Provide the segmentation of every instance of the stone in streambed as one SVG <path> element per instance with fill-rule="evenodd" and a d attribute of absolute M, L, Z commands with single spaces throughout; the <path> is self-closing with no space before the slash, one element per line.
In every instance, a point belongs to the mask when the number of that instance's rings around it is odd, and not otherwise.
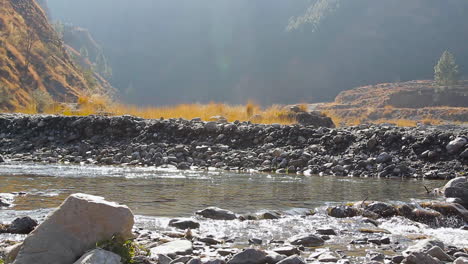
<path fill-rule="evenodd" d="M 121 264 L 121 257 L 118 255 L 112 252 L 107 251 L 102 249 L 96 249 L 87 253 L 74 263 L 75 264 Z"/>
<path fill-rule="evenodd" d="M 308 234 L 310 235 L 298 235 L 293 237 L 289 239 L 290 244 L 294 245 L 298 245 L 306 247 L 318 247 L 324 245 L 325 241 L 322 238 L 312 234 Z"/>
<path fill-rule="evenodd" d="M 305 264 L 304 260 L 301 257 L 297 256 L 290 256 L 278 262 L 277 264 Z"/>
<path fill-rule="evenodd" d="M 427 254 L 426 253 L 414 252 L 404 259 L 401 263 L 406 264 L 440 264 L 440 262 L 438 259 L 434 258 Z"/>
<path fill-rule="evenodd" d="M 453 258 L 451 257 L 447 254 L 438 246 L 433 246 L 435 247 L 430 248 L 426 253 L 433 257 L 434 257 L 442 261 L 453 261 Z"/>
<path fill-rule="evenodd" d="M 151 256 L 152 258 L 157 256 L 161 254 L 166 255 L 172 258 L 174 258 L 178 255 L 188 255 L 192 253 L 193 251 L 193 246 L 191 242 L 187 240 L 178 240 L 176 241 L 168 242 L 154 248 L 150 249 Z"/>
<path fill-rule="evenodd" d="M 179 229 L 188 229 L 188 228 L 192 229 L 196 229 L 200 227 L 200 224 L 197 222 L 192 220 L 186 219 L 173 219 L 169 221 L 169 226 L 175 227 Z"/>
<path fill-rule="evenodd" d="M 101 197 L 82 194 L 73 194 L 66 199 L 59 208 L 55 211 L 25 239 L 13 264 L 55 264 L 72 263 L 81 256 L 88 250 L 94 248 L 97 242 L 109 239 L 114 235 L 118 235 L 125 239 L 133 238 L 132 231 L 134 221 L 134 217 L 130 209 L 126 206 L 104 200 L 105 199 Z"/>
<path fill-rule="evenodd" d="M 206 218 L 217 220 L 233 220 L 237 218 L 235 214 L 233 212 L 215 207 L 209 207 L 202 210 L 196 212 L 197 215 L 200 215 Z"/>
<path fill-rule="evenodd" d="M 5 162 L 5 158 L 4 160 L 3 156 L 0 155 L 0 163 L 4 163 Z"/>
<path fill-rule="evenodd" d="M 226 263 L 229 264 L 262 264 L 266 263 L 267 257 L 267 253 L 264 251 L 251 248 L 243 251 L 233 256 L 233 258 Z"/>
<path fill-rule="evenodd" d="M 455 139 L 451 141 L 450 141 L 446 147 L 447 151 L 451 154 L 456 153 L 461 150 L 464 146 L 468 144 L 468 140 L 466 138 L 462 137 L 459 137 Z"/>

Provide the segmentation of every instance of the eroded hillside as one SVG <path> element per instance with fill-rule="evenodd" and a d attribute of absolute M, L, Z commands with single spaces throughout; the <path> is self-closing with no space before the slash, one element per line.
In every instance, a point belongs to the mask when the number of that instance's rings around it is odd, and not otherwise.
<path fill-rule="evenodd" d="M 62 41 L 48 21 L 45 13 L 34 0 L 1 0 L 0 5 L 0 109 L 12 109 L 24 107 L 34 104 L 35 99 L 33 95 L 36 90 L 49 94 L 55 102 L 71 102 L 76 100 L 77 96 L 84 93 L 96 93 L 103 92 L 103 88 L 95 79 L 94 74 L 85 73 L 80 67 L 76 65 L 66 51 Z"/>

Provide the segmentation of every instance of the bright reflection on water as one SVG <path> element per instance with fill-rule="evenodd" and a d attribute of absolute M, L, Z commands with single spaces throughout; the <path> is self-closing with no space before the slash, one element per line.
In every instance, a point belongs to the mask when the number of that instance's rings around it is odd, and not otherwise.
<path fill-rule="evenodd" d="M 404 201 L 429 199 L 423 186 L 430 188 L 442 186 L 442 181 L 421 181 L 394 179 L 369 179 L 286 175 L 274 175 L 254 173 L 239 174 L 216 171 L 204 172 L 163 170 L 154 168 L 74 166 L 52 165 L 23 165 L 0 165 L 0 193 L 24 192 L 28 195 L 15 197 L 15 210 L 26 210 L 56 207 L 71 193 L 80 192 L 97 195 L 128 205 L 136 214 L 161 217 L 190 216 L 196 210 L 209 206 L 216 206 L 228 209 L 238 213 L 249 213 L 267 209 L 278 210 L 288 210 L 294 208 L 313 208 L 327 205 L 359 200 Z"/>

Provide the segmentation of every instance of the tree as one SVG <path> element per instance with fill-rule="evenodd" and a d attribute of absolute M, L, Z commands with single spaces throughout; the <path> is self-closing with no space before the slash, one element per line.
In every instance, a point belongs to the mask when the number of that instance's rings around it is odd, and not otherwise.
<path fill-rule="evenodd" d="M 444 86 L 448 86 L 457 84 L 459 76 L 458 65 L 456 64 L 454 56 L 449 52 L 445 51 L 442 55 L 434 69 L 435 71 L 435 81 L 440 85 Z"/>
<path fill-rule="evenodd" d="M 36 107 L 37 112 L 41 113 L 45 111 L 47 107 L 48 107 L 54 103 L 54 101 L 52 97 L 47 91 L 44 91 L 37 89 L 31 93 L 31 96 Z"/>

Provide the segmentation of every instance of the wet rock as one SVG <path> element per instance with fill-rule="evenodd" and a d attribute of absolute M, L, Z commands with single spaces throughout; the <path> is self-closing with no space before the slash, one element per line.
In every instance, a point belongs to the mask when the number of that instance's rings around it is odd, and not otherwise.
<path fill-rule="evenodd" d="M 196 212 L 197 215 L 200 215 L 206 218 L 217 220 L 232 220 L 236 219 L 236 215 L 233 212 L 215 207 L 210 207 Z"/>
<path fill-rule="evenodd" d="M 293 237 L 289 239 L 290 244 L 294 245 L 298 245 L 306 247 L 316 247 L 324 245 L 325 241 L 322 238 L 312 234 L 308 234 L 310 235 L 298 235 Z"/>
<path fill-rule="evenodd" d="M 368 252 L 366 255 L 366 257 L 372 261 L 383 261 L 385 257 L 385 255 L 379 252 Z"/>
<path fill-rule="evenodd" d="M 339 218 L 343 218 L 354 217 L 359 215 L 363 212 L 357 208 L 352 207 L 348 206 L 338 206 L 336 207 L 332 207 L 327 209 L 327 211 L 328 215 L 334 217 Z"/>
<path fill-rule="evenodd" d="M 200 225 L 198 222 L 191 220 L 189 220 L 173 219 L 169 221 L 169 226 L 176 227 L 176 228 L 185 230 L 186 229 L 196 229 L 200 227 Z"/>
<path fill-rule="evenodd" d="M 20 218 L 16 218 L 10 225 L 7 229 L 8 233 L 19 234 L 28 234 L 33 231 L 36 226 L 38 225 L 37 221 L 29 217 L 24 217 Z"/>
<path fill-rule="evenodd" d="M 151 248 L 150 251 L 151 257 L 156 257 L 159 255 L 165 255 L 173 259 L 178 255 L 190 255 L 193 251 L 193 246 L 191 242 L 187 240 L 178 240 L 174 241 L 168 242 L 154 248 Z"/>
<path fill-rule="evenodd" d="M 270 212 L 265 212 L 260 214 L 259 219 L 272 220 L 279 219 L 281 217 L 281 213 L 272 211 L 268 211 Z"/>
<path fill-rule="evenodd" d="M 273 251 L 265 251 L 267 252 L 266 263 L 271 264 L 275 264 L 287 258 L 287 256 L 282 254 L 277 253 Z"/>
<path fill-rule="evenodd" d="M 183 257 L 179 257 L 173 260 L 173 262 L 172 260 L 170 264 L 180 263 L 184 263 L 184 264 L 190 261 L 191 259 L 192 261 L 192 256 L 181 256 Z"/>
<path fill-rule="evenodd" d="M 323 253 L 318 257 L 318 261 L 321 262 L 330 263 L 330 262 L 334 263 L 338 261 L 339 259 L 339 258 L 335 253 L 328 251 L 324 253 Z"/>
<path fill-rule="evenodd" d="M 162 254 L 157 254 L 156 259 L 158 260 L 158 264 L 169 264 L 174 260 L 166 255 Z M 153 258 L 155 257 L 153 256 L 152 256 Z"/>
<path fill-rule="evenodd" d="M 397 214 L 397 210 L 391 204 L 380 202 L 373 202 L 366 207 L 366 210 L 373 212 L 383 217 L 389 217 L 393 216 Z"/>
<path fill-rule="evenodd" d="M 300 254 L 300 250 L 295 247 L 287 246 L 284 247 L 274 248 L 273 251 L 279 254 L 285 255 L 288 256 L 296 255 Z"/>
<path fill-rule="evenodd" d="M 277 264 L 305 264 L 304 260 L 301 257 L 297 256 L 290 256 L 278 262 Z"/>
<path fill-rule="evenodd" d="M 436 259 L 425 253 L 413 252 L 415 253 L 412 253 L 401 262 L 401 263 L 406 264 L 440 264 L 440 261 Z"/>
<path fill-rule="evenodd" d="M 262 264 L 266 263 L 267 255 L 266 251 L 251 248 L 243 251 L 233 256 L 233 258 L 226 263 L 230 264 Z"/>
<path fill-rule="evenodd" d="M 442 188 L 442 192 L 445 192 L 446 189 L 452 187 L 457 187 L 458 184 L 468 182 L 467 177 L 458 177 L 453 179 L 452 179 L 446 183 L 444 187 Z"/>
<path fill-rule="evenodd" d="M 1 154 L 0 156 L 0 163 L 4 163 L 5 161 L 5 160 Z"/>
<path fill-rule="evenodd" d="M 182 170 L 189 170 L 190 168 L 190 164 L 186 162 L 182 162 L 177 165 L 177 169 Z"/>
<path fill-rule="evenodd" d="M 445 197 L 454 198 L 458 198 L 462 200 L 464 205 L 468 204 L 468 188 L 456 187 L 449 187 L 447 188 L 446 188 L 444 193 Z"/>
<path fill-rule="evenodd" d="M 453 258 L 448 255 L 438 246 L 435 246 L 426 251 L 427 254 L 438 259 L 442 261 L 453 261 Z"/>
<path fill-rule="evenodd" d="M 440 241 L 436 240 L 429 239 L 425 239 L 420 241 L 414 245 L 407 248 L 403 253 L 404 256 L 407 256 L 412 253 L 424 253 L 428 250 L 435 246 L 436 246 L 442 249 L 445 248 L 444 243 Z"/>
<path fill-rule="evenodd" d="M 451 154 L 459 152 L 468 142 L 468 141 L 466 138 L 462 137 L 459 137 L 450 142 L 449 143 L 446 147 L 447 151 Z"/>
<path fill-rule="evenodd" d="M 262 245 L 263 241 L 260 239 L 254 238 L 252 238 L 248 240 L 249 244 L 254 245 Z"/>
<path fill-rule="evenodd" d="M 453 263 L 454 264 L 468 264 L 468 258 L 466 257 L 460 257 L 456 259 Z"/>
<path fill-rule="evenodd" d="M 392 258 L 392 262 L 398 264 L 402 262 L 405 258 L 405 257 L 401 255 L 396 255 L 398 256 L 393 256 Z"/>
<path fill-rule="evenodd" d="M 335 232 L 336 231 L 330 228 L 326 228 L 324 229 L 318 229 L 316 230 L 318 234 L 323 235 L 331 235 L 335 236 L 338 234 Z"/>
<path fill-rule="evenodd" d="M 121 264 L 121 257 L 118 255 L 112 252 L 107 251 L 102 249 L 96 249 L 87 253 L 74 263 L 75 264 Z"/>
<path fill-rule="evenodd" d="M 425 203 L 421 203 L 422 207 L 431 209 L 436 211 L 440 213 L 445 216 L 455 216 L 459 217 L 465 221 L 466 222 L 468 222 L 468 210 L 462 206 L 458 204 L 442 202 L 429 202 Z"/>
<path fill-rule="evenodd" d="M 94 248 L 97 242 L 109 239 L 116 234 L 125 239 L 133 237 L 132 230 L 134 222 L 134 218 L 132 213 L 128 207 L 107 201 L 100 197 L 83 194 L 73 194 L 68 197 L 56 211 L 55 211 L 25 239 L 16 259 L 14 264 L 29 264 L 72 263 L 81 256 L 88 250 Z"/>

